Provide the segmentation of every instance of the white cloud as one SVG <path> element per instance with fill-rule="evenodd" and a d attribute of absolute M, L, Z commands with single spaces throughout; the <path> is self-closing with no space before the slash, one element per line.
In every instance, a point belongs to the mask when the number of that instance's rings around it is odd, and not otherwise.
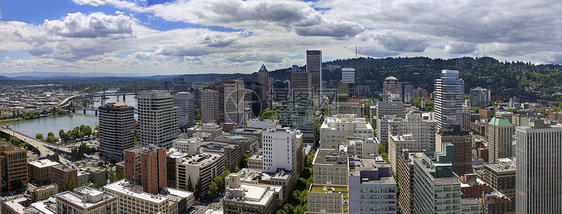
<path fill-rule="evenodd" d="M 57 35 L 65 37 L 90 38 L 113 36 L 123 37 L 132 34 L 132 26 L 134 22 L 130 17 L 123 15 L 111 16 L 113 15 L 106 15 L 102 13 L 95 13 L 88 15 L 78 12 L 69 14 L 62 20 L 45 20 L 44 24 L 41 26 L 43 30 L 52 35 Z"/>
<path fill-rule="evenodd" d="M 73 0 L 73 2 L 74 2 L 81 5 L 98 6 L 106 4 L 104 0 Z"/>

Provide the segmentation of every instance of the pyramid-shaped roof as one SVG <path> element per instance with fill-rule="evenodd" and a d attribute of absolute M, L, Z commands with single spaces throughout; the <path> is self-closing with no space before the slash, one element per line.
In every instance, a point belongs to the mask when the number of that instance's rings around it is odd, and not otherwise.
<path fill-rule="evenodd" d="M 260 67 L 259 72 L 268 72 L 268 71 L 264 64 L 262 64 L 261 69 Z"/>

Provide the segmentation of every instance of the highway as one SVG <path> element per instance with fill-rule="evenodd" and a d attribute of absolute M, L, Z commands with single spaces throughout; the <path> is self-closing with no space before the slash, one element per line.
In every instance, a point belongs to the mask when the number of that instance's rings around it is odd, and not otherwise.
<path fill-rule="evenodd" d="M 45 143 L 34 138 L 27 136 L 16 131 L 9 129 L 4 128 L 6 127 L 0 127 L 0 130 L 4 131 L 4 132 L 16 137 L 17 138 L 28 143 L 37 148 L 40 152 L 40 158 L 46 157 L 48 155 L 54 155 L 54 152 L 49 149 L 44 145 Z"/>

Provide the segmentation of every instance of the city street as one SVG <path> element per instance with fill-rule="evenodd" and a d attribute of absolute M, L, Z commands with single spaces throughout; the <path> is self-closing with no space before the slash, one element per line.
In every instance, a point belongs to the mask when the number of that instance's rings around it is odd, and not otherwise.
<path fill-rule="evenodd" d="M 40 152 L 41 153 L 39 158 L 42 158 L 47 156 L 48 155 L 54 155 L 54 152 L 49 149 L 45 147 L 44 142 L 37 140 L 37 139 L 26 136 L 10 129 L 6 129 L 5 127 L 0 127 L 0 131 L 1 130 L 14 136 L 23 141 L 24 141 L 37 148 Z"/>

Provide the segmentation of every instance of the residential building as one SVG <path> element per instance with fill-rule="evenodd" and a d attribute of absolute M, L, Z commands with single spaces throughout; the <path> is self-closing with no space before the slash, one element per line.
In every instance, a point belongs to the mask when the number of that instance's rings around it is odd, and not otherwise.
<path fill-rule="evenodd" d="M 343 144 L 347 144 L 348 138 L 352 138 L 370 137 L 374 135 L 373 129 L 369 122 L 368 122 L 362 117 L 358 117 L 354 114 L 347 114 L 343 115 L 338 115 L 331 117 L 326 117 L 320 128 L 320 147 L 323 148 L 333 149 L 337 149 L 339 145 Z"/>
<path fill-rule="evenodd" d="M 303 135 L 297 130 L 292 130 L 288 127 L 284 128 L 277 128 L 275 129 L 271 128 L 264 130 L 262 134 L 263 142 L 263 146 L 262 150 L 263 156 L 263 172 L 271 173 L 275 172 L 279 169 L 283 169 L 288 171 L 297 170 L 297 135 Z"/>
<path fill-rule="evenodd" d="M 429 214 L 430 213 L 459 213 L 462 211 L 461 184 L 459 177 L 453 173 L 454 145 L 447 143 L 442 145 L 443 152 L 426 152 L 420 157 L 413 158 L 414 168 L 414 177 L 413 181 L 414 189 L 414 200 L 415 213 Z"/>
<path fill-rule="evenodd" d="M 234 80 L 223 81 L 224 91 L 224 107 L 225 123 L 243 124 L 243 120 L 245 104 L 244 97 L 246 92 L 244 85 L 243 78 L 239 78 Z"/>
<path fill-rule="evenodd" d="M 383 83 L 383 95 L 382 97 L 384 102 L 400 101 L 400 87 L 399 82 L 397 78 L 393 76 L 386 77 Z"/>
<path fill-rule="evenodd" d="M 516 174 L 516 213 L 562 213 L 562 206 L 560 202 L 562 201 L 562 181 L 562 167 L 561 169 L 562 161 L 562 125 L 550 125 L 550 121 L 546 120 L 538 120 L 534 119 L 527 127 L 523 126 L 518 126 L 515 131 L 516 135 L 516 163 L 517 167 Z"/>
<path fill-rule="evenodd" d="M 515 193 L 516 186 L 515 188 L 516 182 L 516 167 L 508 163 L 504 162 L 494 163 L 487 164 L 485 163 L 482 169 L 483 173 L 482 180 L 487 183 L 495 190 L 501 193 L 507 197 L 512 201 L 515 202 L 515 198 L 516 192 Z"/>
<path fill-rule="evenodd" d="M 479 176 L 475 174 L 466 174 L 460 177 L 461 181 L 461 191 L 463 198 L 479 198 L 483 197 L 484 194 L 490 193 L 492 192 L 492 188 L 486 183 L 477 177 Z"/>
<path fill-rule="evenodd" d="M 241 182 L 245 184 L 258 185 L 258 186 L 269 187 L 275 191 L 276 197 L 277 205 L 281 205 L 287 201 L 293 190 L 295 185 L 298 178 L 298 174 L 294 171 L 290 171 L 292 172 L 281 170 L 274 173 L 266 173 L 259 169 L 253 169 L 245 168 L 240 170 L 237 174 L 239 177 Z"/>
<path fill-rule="evenodd" d="M 359 138 L 348 138 L 348 144 L 347 146 L 349 155 L 350 154 L 355 155 L 359 158 L 370 158 L 378 156 L 378 148 L 379 144 L 378 139 L 370 137 L 363 137 Z"/>
<path fill-rule="evenodd" d="M 342 77 L 341 82 L 344 83 L 355 83 L 355 68 L 341 68 L 342 73 Z"/>
<path fill-rule="evenodd" d="M 211 182 L 214 177 L 219 175 L 223 172 L 224 166 L 224 155 L 219 153 L 203 153 L 197 155 L 191 156 L 187 156 L 181 159 L 181 162 L 177 162 L 177 166 L 176 181 L 178 189 L 187 189 L 187 185 L 191 178 L 192 188 L 195 189 L 198 182 L 201 182 L 202 189 L 201 190 L 202 196 L 206 195 L 209 188 Z"/>
<path fill-rule="evenodd" d="M 6 142 L 0 141 L 0 163 L 3 163 L 0 167 L 1 186 L 1 192 L 6 192 L 10 191 L 15 190 L 18 186 L 22 188 L 26 186 L 28 181 L 28 177 L 27 150 L 17 147 L 11 144 Z M 18 181 L 21 185 L 15 185 Z"/>
<path fill-rule="evenodd" d="M 320 184 L 328 184 L 328 183 L 336 185 L 348 185 L 348 176 L 349 166 L 347 158 L 347 151 L 342 149 L 338 150 L 330 149 L 319 149 L 316 153 L 313 160 L 313 183 Z"/>
<path fill-rule="evenodd" d="M 138 117 L 139 129 L 138 127 L 139 144 L 145 146 L 154 145 L 168 149 L 172 146 L 172 141 L 178 137 L 178 109 L 174 105 L 173 98 L 169 93 L 159 92 L 147 92 L 143 93 L 140 93 L 138 97 Z"/>
<path fill-rule="evenodd" d="M 178 126 L 183 130 L 187 128 L 192 127 L 195 125 L 195 119 L 194 121 L 195 111 L 196 105 L 194 95 L 188 92 L 179 92 L 173 95 L 174 105 L 178 110 Z"/>
<path fill-rule="evenodd" d="M 227 169 L 234 172 L 237 166 L 240 170 L 244 152 L 243 145 L 232 143 L 214 142 L 213 142 L 200 146 L 199 150 L 209 153 L 219 153 L 224 155 L 224 165 Z"/>
<path fill-rule="evenodd" d="M 415 89 L 413 89 L 413 96 L 416 97 L 428 97 L 428 93 L 427 90 L 420 87 L 419 87 Z"/>
<path fill-rule="evenodd" d="M 370 159 L 349 158 L 350 167 L 348 193 L 349 195 L 349 213 L 397 213 L 397 185 L 393 177 L 392 177 L 390 165 L 384 162 L 380 156 L 375 159 L 369 158 Z"/>
<path fill-rule="evenodd" d="M 464 80 L 459 78 L 459 70 L 443 70 L 439 79 L 436 79 L 434 86 L 435 89 L 434 94 L 435 116 L 437 123 L 437 128 L 440 130 L 449 128 L 452 123 L 456 122 L 460 124 L 462 121 L 462 106 L 464 98 Z"/>
<path fill-rule="evenodd" d="M 406 104 L 411 104 L 413 100 L 413 90 L 414 90 L 413 86 L 414 85 L 409 82 L 401 82 L 399 83 L 400 87 L 400 93 L 401 101 Z"/>
<path fill-rule="evenodd" d="M 166 152 L 163 148 L 157 147 L 149 147 L 139 146 L 124 151 L 125 161 L 125 177 L 127 180 L 134 181 L 135 184 L 142 185 L 143 191 L 154 194 L 158 193 L 161 189 L 163 187 L 167 185 L 166 170 Z"/>
<path fill-rule="evenodd" d="M 313 91 L 314 97 L 319 97 L 318 94 L 321 93 L 322 87 L 322 51 L 318 50 L 307 50 L 306 53 L 306 73 L 309 73 L 311 77 L 311 87 Z"/>
<path fill-rule="evenodd" d="M 99 107 L 99 152 L 101 157 L 107 160 L 112 160 L 119 161 L 123 160 L 123 150 L 134 147 L 135 124 L 134 117 L 134 107 L 128 106 L 122 102 L 112 102 Z"/>
<path fill-rule="evenodd" d="M 105 191 L 107 191 L 117 195 L 118 202 L 117 204 L 118 206 L 117 213 L 136 213 L 140 214 L 145 213 L 153 213 L 170 214 L 177 213 L 177 206 L 171 206 L 173 202 L 171 202 L 167 196 L 160 195 L 144 192 L 142 187 L 124 179 L 107 185 L 103 187 Z"/>
<path fill-rule="evenodd" d="M 363 115 L 363 105 L 359 102 L 351 102 L 347 101 L 345 102 L 336 102 L 335 106 L 336 110 L 336 112 L 335 114 L 339 115 L 352 114 L 359 115 Z M 335 115 L 331 113 L 330 113 L 330 115 Z"/>
<path fill-rule="evenodd" d="M 110 213 L 118 213 L 118 197 L 116 194 L 105 191 L 101 191 L 90 187 L 78 187 L 72 192 L 68 191 L 60 193 L 56 195 L 56 202 L 57 212 L 62 214 L 67 213 L 80 213 L 87 214 Z"/>
<path fill-rule="evenodd" d="M 77 184 L 78 179 L 77 174 L 77 169 L 72 168 L 72 167 L 61 164 L 57 164 L 59 165 L 54 165 L 50 167 L 50 170 L 49 174 L 51 182 L 51 183 L 55 183 L 59 187 L 59 191 L 63 191 L 67 190 L 67 189 L 71 183 Z"/>
<path fill-rule="evenodd" d="M 349 194 L 347 185 L 326 184 L 318 183 L 313 183 L 310 187 L 308 191 L 307 197 L 307 201 L 308 213 L 318 212 L 321 213 L 342 213 L 348 209 L 349 202 L 348 195 Z"/>
<path fill-rule="evenodd" d="M 415 151 L 414 146 L 415 148 L 416 141 L 413 137 L 412 134 L 407 134 L 403 135 L 392 135 L 389 137 L 388 146 L 388 157 L 390 164 L 391 162 L 392 171 L 396 173 L 397 173 L 398 161 L 399 158 L 398 153 L 400 151 L 406 150 L 411 151 Z"/>
<path fill-rule="evenodd" d="M 223 211 L 225 214 L 246 213 L 274 213 L 276 205 L 276 197 L 277 195 L 275 189 L 267 186 L 247 184 L 241 183 L 239 174 L 231 173 L 225 179 L 226 186 L 225 195 L 223 199 Z"/>
<path fill-rule="evenodd" d="M 35 202 L 41 200 L 47 199 L 59 193 L 57 184 L 52 184 L 40 186 L 39 187 L 30 183 L 29 182 L 27 191 L 29 195 L 32 202 Z"/>
<path fill-rule="evenodd" d="M 222 127 L 219 125 L 215 123 L 205 123 L 198 127 L 194 127 L 187 129 L 187 135 L 188 137 L 192 137 L 197 133 L 209 133 L 211 138 L 212 139 L 218 137 L 222 135 Z"/>
<path fill-rule="evenodd" d="M 205 141 L 201 138 L 197 137 L 187 138 L 179 138 L 173 141 L 173 148 L 174 148 L 184 153 L 186 153 L 190 155 L 195 155 L 199 152 L 199 148 L 204 145 L 209 143 L 211 142 Z"/>
<path fill-rule="evenodd" d="M 204 123 L 216 123 L 219 119 L 219 93 L 217 90 L 209 89 L 205 89 L 201 91 L 201 121 Z"/>
<path fill-rule="evenodd" d="M 470 90 L 470 106 L 473 107 L 478 107 L 482 109 L 483 109 L 487 108 L 490 101 L 491 96 L 490 93 L 492 91 L 478 87 Z"/>
<path fill-rule="evenodd" d="M 388 135 L 402 135 L 411 134 L 416 143 L 412 149 L 418 151 L 424 150 L 431 151 L 435 151 L 435 134 L 437 130 L 437 122 L 434 120 L 426 120 L 422 119 L 422 115 L 418 113 L 407 113 L 404 118 L 394 117 L 388 120 Z M 383 132 L 381 129 L 381 133 Z"/>
<path fill-rule="evenodd" d="M 489 154 L 489 163 L 497 163 L 499 158 L 510 158 L 514 156 L 513 151 L 513 144 L 514 127 L 508 119 L 504 119 L 493 117 L 489 122 L 486 130 L 487 134 Z"/>
<path fill-rule="evenodd" d="M 414 176 L 414 164 L 413 160 L 416 158 L 422 158 L 424 153 L 424 152 L 409 151 L 405 149 L 406 150 L 398 151 L 396 160 L 397 164 L 397 169 L 395 174 L 397 178 L 399 186 L 401 187 L 400 192 L 398 196 L 398 202 L 401 208 L 402 213 L 406 214 L 415 213 L 415 206 L 413 206 L 415 196 L 414 191 L 414 182 L 413 184 Z"/>
<path fill-rule="evenodd" d="M 214 142 L 220 142 L 232 144 L 236 144 L 243 148 L 244 152 L 248 154 L 248 155 L 252 155 L 260 149 L 258 138 L 254 136 L 243 136 L 235 134 L 225 134 L 220 136 L 213 139 Z"/>
<path fill-rule="evenodd" d="M 50 167 L 55 165 L 59 165 L 60 163 L 52 161 L 48 159 L 44 159 L 35 161 L 31 162 L 28 162 L 29 176 L 30 181 L 28 182 L 41 185 L 48 183 L 50 183 L 50 178 L 49 174 L 50 170 Z"/>
<path fill-rule="evenodd" d="M 454 145 L 454 153 L 455 153 L 453 162 L 454 166 L 454 171 L 456 174 L 461 176 L 468 173 L 472 173 L 472 144 L 473 137 L 469 132 L 465 130 L 461 130 L 460 125 L 453 125 L 452 128 L 444 130 L 439 131 L 436 135 L 436 148 L 437 152 L 442 152 L 441 148 L 443 144 L 450 143 Z"/>

